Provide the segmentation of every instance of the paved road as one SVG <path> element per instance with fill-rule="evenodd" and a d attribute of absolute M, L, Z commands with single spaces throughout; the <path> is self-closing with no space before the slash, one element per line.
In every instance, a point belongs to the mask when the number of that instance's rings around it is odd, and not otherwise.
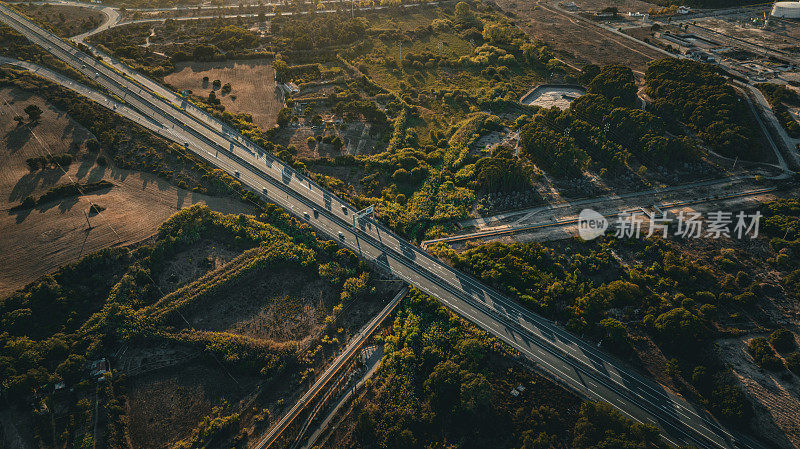
<path fill-rule="evenodd" d="M 536 237 L 536 241 L 544 241 L 560 239 L 564 238 L 563 228 L 573 228 L 573 236 L 578 222 L 578 215 L 581 209 L 587 208 L 592 209 L 604 216 L 612 223 L 619 214 L 626 211 L 648 208 L 652 206 L 660 211 L 666 212 L 674 209 L 706 203 L 712 203 L 717 205 L 727 200 L 737 201 L 743 198 L 766 194 L 778 190 L 776 187 L 766 187 L 758 189 L 710 196 L 687 200 L 665 202 L 657 204 L 650 203 L 634 206 L 629 203 L 614 204 L 610 205 L 600 201 L 587 203 L 579 202 L 577 206 L 571 202 L 559 208 L 569 208 L 561 213 L 564 218 L 559 218 L 555 215 L 550 215 L 551 221 L 541 221 L 524 224 L 517 222 L 511 225 L 496 226 L 475 232 L 450 236 L 421 242 L 422 248 L 426 248 L 433 243 L 447 242 L 453 243 L 492 238 L 501 236 L 542 231 L 546 231 Z M 555 233 L 549 232 L 554 228 L 562 228 L 562 232 Z M 554 208 L 542 209 L 552 213 Z M 595 207 L 586 207 L 590 205 Z"/>
<path fill-rule="evenodd" d="M 241 182 L 297 215 L 308 213 L 308 220 L 321 232 L 331 236 L 367 260 L 382 266 L 403 280 L 441 301 L 444 305 L 510 345 L 538 366 L 544 373 L 587 398 L 607 402 L 634 420 L 654 424 L 662 428 L 667 441 L 709 448 L 762 447 L 745 436 L 724 429 L 708 414 L 607 354 L 470 277 L 451 268 L 397 236 L 372 219 L 354 220 L 355 209 L 274 158 L 229 127 L 192 108 L 175 106 L 167 97 L 156 94 L 144 84 L 82 52 L 28 21 L 0 3 L 0 19 L 121 98 L 141 115 L 161 123 L 165 134 L 210 163 L 236 176 Z"/>

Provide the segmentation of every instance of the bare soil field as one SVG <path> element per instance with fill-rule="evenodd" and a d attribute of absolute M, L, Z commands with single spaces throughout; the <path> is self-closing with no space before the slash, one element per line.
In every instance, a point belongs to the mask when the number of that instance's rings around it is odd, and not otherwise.
<path fill-rule="evenodd" d="M 594 12 L 599 11 L 607 7 L 616 7 L 622 15 L 628 12 L 638 12 L 647 13 L 650 8 L 660 8 L 655 3 L 639 0 L 615 0 L 611 1 L 607 0 L 569 0 L 574 2 L 581 11 L 585 11 Z"/>
<path fill-rule="evenodd" d="M 172 446 L 177 441 L 187 437 L 195 426 L 216 406 L 238 403 L 244 397 L 245 392 L 252 392 L 256 383 L 251 379 L 238 377 L 235 384 L 227 372 L 218 366 L 204 366 L 197 363 L 192 363 L 139 376 L 127 382 L 130 436 L 133 447 L 145 449 L 167 448 Z"/>
<path fill-rule="evenodd" d="M 252 115 L 254 123 L 266 130 L 272 128 L 276 123 L 277 114 L 283 106 L 282 94 L 277 88 L 273 66 L 268 60 L 253 60 L 249 61 L 233 61 L 193 63 L 181 63 L 176 66 L 176 72 L 165 77 L 164 81 L 178 90 L 190 90 L 197 96 L 207 96 L 211 92 L 213 80 L 220 80 L 222 85 L 230 82 L 232 89 L 229 94 L 223 95 L 218 89 L 216 94 L 227 111 L 234 113 L 244 112 Z M 206 75 L 209 79 L 208 84 L 202 81 Z"/>
<path fill-rule="evenodd" d="M 64 5 L 29 5 L 21 4 L 16 6 L 21 9 L 24 13 L 42 23 L 49 24 L 58 35 L 64 37 L 69 37 L 84 33 L 100 25 L 103 20 L 103 14 L 99 11 L 84 7 L 79 7 Z"/>
<path fill-rule="evenodd" d="M 224 302 L 215 297 L 213 304 L 197 305 L 198 312 L 188 318 L 194 328 L 199 329 L 225 332 L 247 336 L 275 343 L 291 342 L 300 339 L 301 344 L 317 337 L 324 327 L 324 321 L 327 314 L 339 299 L 338 292 L 333 290 L 327 282 L 319 279 L 313 279 L 308 273 L 294 269 L 283 269 L 275 272 L 264 273 L 238 282 L 236 290 L 226 297 Z"/>
<path fill-rule="evenodd" d="M 622 63 L 637 71 L 644 71 L 649 61 L 664 58 L 663 54 L 586 22 L 574 14 L 560 12 L 548 4 L 529 2 L 518 0 L 496 0 L 497 5 L 506 12 L 511 13 L 520 28 L 531 36 L 533 40 L 545 42 L 558 51 L 558 56 L 569 64 L 579 68 L 587 64 L 604 65 Z"/>
<path fill-rule="evenodd" d="M 92 137 L 87 130 L 37 96 L 15 89 L 0 89 L 0 200 L 0 227 L 4 232 L 0 245 L 0 297 L 7 295 L 39 277 L 83 256 L 109 246 L 134 243 L 151 235 L 161 223 L 179 209 L 200 202 L 206 203 L 213 209 L 227 213 L 251 212 L 251 208 L 243 203 L 224 198 L 212 197 L 183 190 L 153 175 L 115 168 L 113 164 L 101 165 L 97 163 L 98 154 L 87 151 L 84 143 Z M 102 180 L 110 181 L 115 186 L 85 196 L 69 197 L 17 211 L 10 210 L 28 196 L 37 197 L 52 187 L 76 181 L 84 183 Z M 65 154 L 73 145 L 80 148 L 66 173 L 58 168 L 30 171 L 25 159 L 49 154 Z M 17 126 L 14 115 L 26 115 L 21 111 L 29 104 L 36 104 L 44 111 L 38 124 L 29 124 L 26 116 L 23 126 Z M 107 209 L 89 217 L 92 228 L 88 230 L 86 214 L 92 203 Z"/>
<path fill-rule="evenodd" d="M 793 448 L 800 447 L 800 378 L 791 374 L 779 375 L 760 368 L 755 363 L 747 350 L 747 344 L 753 336 L 726 339 L 717 341 L 717 345 L 723 357 L 743 386 L 754 407 L 755 417 L 753 426 L 761 436 L 768 439 L 780 448 Z"/>
<path fill-rule="evenodd" d="M 216 242 L 205 240 L 194 245 L 189 249 L 178 254 L 167 264 L 159 280 L 159 287 L 164 294 L 168 294 L 180 287 L 199 278 L 210 271 L 220 268 L 240 253 Z"/>
<path fill-rule="evenodd" d="M 760 45 L 775 50 L 782 50 L 786 47 L 793 48 L 797 48 L 800 44 L 800 27 L 795 21 L 790 21 L 774 20 L 768 29 L 764 29 L 748 26 L 749 23 L 745 25 L 733 18 L 723 19 L 724 18 L 706 17 L 693 22 L 700 26 L 704 27 L 731 37 L 744 40 L 756 45 Z M 709 38 L 714 39 L 718 35 L 708 34 Z M 745 20 L 741 17 L 735 17 L 743 21 Z"/>

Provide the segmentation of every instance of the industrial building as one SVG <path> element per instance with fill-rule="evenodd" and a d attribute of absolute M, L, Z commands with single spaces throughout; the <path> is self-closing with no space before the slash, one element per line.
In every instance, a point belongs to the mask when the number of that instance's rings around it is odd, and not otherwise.
<path fill-rule="evenodd" d="M 781 1 L 775 3 L 772 10 L 771 14 L 773 17 L 789 19 L 800 19 L 800 1 Z"/>

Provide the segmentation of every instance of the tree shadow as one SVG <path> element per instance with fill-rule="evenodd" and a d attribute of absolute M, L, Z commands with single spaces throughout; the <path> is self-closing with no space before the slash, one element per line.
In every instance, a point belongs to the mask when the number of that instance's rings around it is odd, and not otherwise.
<path fill-rule="evenodd" d="M 91 154 L 84 154 L 80 159 L 80 164 L 76 172 L 76 178 L 81 179 L 88 175 L 90 170 L 94 165 L 96 160 L 95 155 Z"/>
<path fill-rule="evenodd" d="M 11 154 L 13 154 L 20 150 L 30 139 L 32 135 L 31 126 L 20 124 L 13 129 L 6 133 L 4 137 L 5 143 Z"/>
<path fill-rule="evenodd" d="M 95 165 L 89 172 L 87 178 L 87 182 L 93 182 L 100 181 L 105 175 L 106 171 L 106 167 L 98 165 Z"/>
<path fill-rule="evenodd" d="M 45 187 L 55 185 L 64 175 L 64 171 L 58 168 L 48 169 L 28 173 L 22 176 L 12 189 L 9 195 L 9 201 L 20 201 L 32 194 L 35 189 L 40 186 Z"/>

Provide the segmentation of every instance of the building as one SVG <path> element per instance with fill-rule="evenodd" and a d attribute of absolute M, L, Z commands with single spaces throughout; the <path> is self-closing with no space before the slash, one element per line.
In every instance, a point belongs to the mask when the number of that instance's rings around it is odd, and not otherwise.
<path fill-rule="evenodd" d="M 800 18 L 800 1 L 779 1 L 774 4 L 771 14 L 771 16 L 780 18 L 791 19 L 796 19 Z"/>
<path fill-rule="evenodd" d="M 688 14 L 691 12 L 691 8 L 687 6 L 681 6 L 677 8 L 676 12 L 679 14 L 683 15 Z"/>

